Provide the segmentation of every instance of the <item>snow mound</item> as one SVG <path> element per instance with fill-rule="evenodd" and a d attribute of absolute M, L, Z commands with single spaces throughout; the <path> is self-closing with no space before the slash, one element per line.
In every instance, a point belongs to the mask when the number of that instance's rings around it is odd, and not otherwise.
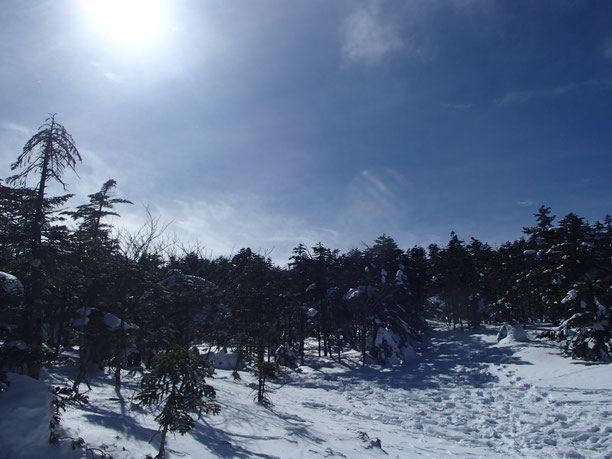
<path fill-rule="evenodd" d="M 22 284 L 17 277 L 8 273 L 0 271 L 0 287 L 5 293 L 14 294 L 24 293 L 24 288 Z"/>
<path fill-rule="evenodd" d="M 498 333 L 497 338 L 498 343 L 503 344 L 511 344 L 517 342 L 528 342 L 529 340 L 522 326 L 518 323 L 514 324 L 509 324 L 505 323 L 500 329 Z"/>
<path fill-rule="evenodd" d="M 168 272 L 168 277 L 158 282 L 158 285 L 165 288 L 171 288 L 178 284 L 185 284 L 195 288 L 213 290 L 217 288 L 217 285 L 212 282 L 198 276 L 184 274 L 179 270 L 173 269 Z"/>
<path fill-rule="evenodd" d="M 42 382 L 21 374 L 9 374 L 9 388 L 0 394 L 0 404 L 2 415 L 0 419 L 0 457 L 13 459 L 46 458 L 74 458 L 82 456 L 82 451 L 73 451 L 70 445 L 49 446 L 49 425 L 52 415 L 51 403 L 54 397 L 48 385 Z"/>
<path fill-rule="evenodd" d="M 230 370 L 235 370 L 238 359 L 238 354 L 234 352 L 229 352 L 225 349 L 217 351 L 212 351 L 208 354 L 208 358 L 210 362 L 211 362 L 215 369 Z"/>
<path fill-rule="evenodd" d="M 413 348 L 408 342 L 402 343 L 398 335 L 392 331 L 380 326 L 376 334 L 375 345 L 379 360 L 383 362 L 386 362 L 391 365 L 396 365 L 416 359 L 417 355 Z"/>

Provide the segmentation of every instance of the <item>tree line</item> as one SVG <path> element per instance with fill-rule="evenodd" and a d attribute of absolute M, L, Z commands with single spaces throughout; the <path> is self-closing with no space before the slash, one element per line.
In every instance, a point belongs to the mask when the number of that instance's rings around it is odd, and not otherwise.
<path fill-rule="evenodd" d="M 612 217 L 592 224 L 572 213 L 557 221 L 547 206 L 538 208 L 533 226 L 525 227 L 521 238 L 495 247 L 472 238 L 466 243 L 452 231 L 447 244 L 402 249 L 385 233 L 370 244 L 344 253 L 319 243 L 310 248 L 299 242 L 284 269 L 274 265 L 269 258 L 246 247 L 231 256 L 207 258 L 198 247 L 181 249 L 163 242 L 160 221 L 150 216 L 139 232 L 115 232 L 107 218 L 119 215 L 117 208 L 133 203 L 116 195 L 116 182 L 111 178 L 73 210 L 65 208 L 71 195 L 49 196 L 47 190 L 52 181 L 65 186 L 65 171 L 75 171 L 81 157 L 70 134 L 51 115 L 24 147 L 11 169 L 16 173 L 0 185 L 0 369 L 24 372 L 37 379 L 42 366 L 62 359 L 61 349 L 79 346 L 79 372 L 73 387 L 76 392 L 92 366 L 113 368 L 117 386 L 121 386 L 121 369 L 136 363 L 159 368 L 161 355 L 180 356 L 194 344 L 206 343 L 211 348 L 233 349 L 237 355 L 235 375 L 245 362 L 255 366 L 258 376 L 257 399 L 265 401 L 265 380 L 278 372 L 278 365 L 304 365 L 306 339 L 316 339 L 316 356 L 341 359 L 343 350 L 359 350 L 363 364 L 398 364 L 413 358 L 415 346 L 427 332 L 427 318 L 445 321 L 454 328 L 474 328 L 485 322 L 552 322 L 555 326 L 545 336 L 563 343 L 565 351 L 574 357 L 592 360 L 609 360 L 612 355 L 611 307 L 612 301 Z"/>

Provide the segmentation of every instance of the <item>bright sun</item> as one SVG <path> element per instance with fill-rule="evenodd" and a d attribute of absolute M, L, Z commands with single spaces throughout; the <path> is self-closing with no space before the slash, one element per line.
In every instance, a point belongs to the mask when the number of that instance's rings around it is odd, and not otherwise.
<path fill-rule="evenodd" d="M 160 38 L 164 26 L 163 21 L 164 17 L 161 0 L 80 0 L 81 4 L 91 17 L 96 27 L 108 40 L 113 41 L 120 45 L 148 45 Z"/>

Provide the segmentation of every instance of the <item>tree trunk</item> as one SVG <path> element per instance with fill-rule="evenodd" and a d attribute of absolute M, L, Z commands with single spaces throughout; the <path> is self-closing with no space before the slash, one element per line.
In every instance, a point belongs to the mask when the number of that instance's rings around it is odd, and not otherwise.
<path fill-rule="evenodd" d="M 258 350 L 257 354 L 258 362 L 258 398 L 257 398 L 260 403 L 264 401 L 265 385 L 264 359 L 264 350 L 263 339 L 259 337 L 258 344 Z"/>
<path fill-rule="evenodd" d="M 300 316 L 300 322 L 299 320 L 300 327 L 299 348 L 300 362 L 303 367 L 304 364 L 304 360 L 305 348 L 304 344 L 305 338 L 305 318 L 302 316 Z"/>
<path fill-rule="evenodd" d="M 168 428 L 167 426 L 164 426 L 163 430 L 162 430 L 160 442 L 160 446 L 158 454 L 155 458 L 156 459 L 166 459 L 165 445 Z"/>

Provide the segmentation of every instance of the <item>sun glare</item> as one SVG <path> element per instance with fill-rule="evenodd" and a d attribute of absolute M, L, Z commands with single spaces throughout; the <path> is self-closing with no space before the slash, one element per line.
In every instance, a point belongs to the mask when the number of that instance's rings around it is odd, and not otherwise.
<path fill-rule="evenodd" d="M 163 10 L 160 0 L 81 0 L 80 2 L 91 18 L 95 26 L 105 38 L 121 45 L 149 45 L 158 40 L 161 36 L 163 29 Z"/>

